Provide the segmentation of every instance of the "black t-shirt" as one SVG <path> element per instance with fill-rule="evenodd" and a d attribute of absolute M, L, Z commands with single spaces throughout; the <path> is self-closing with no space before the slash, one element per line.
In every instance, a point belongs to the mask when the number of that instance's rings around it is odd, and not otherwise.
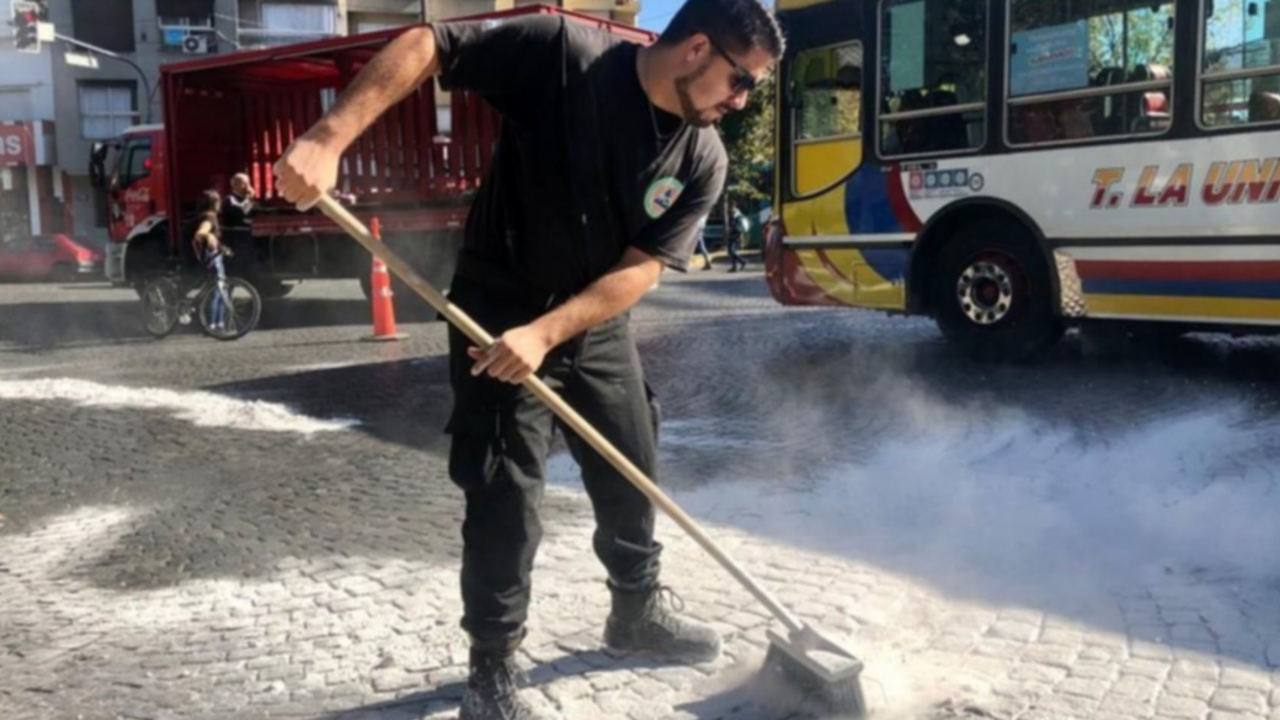
<path fill-rule="evenodd" d="M 253 199 L 249 197 L 242 198 L 232 193 L 224 198 L 222 204 L 222 224 L 227 227 L 247 227 L 250 223 L 250 217 L 254 204 Z"/>
<path fill-rule="evenodd" d="M 487 23 L 447 23 L 434 25 L 444 89 L 475 91 L 504 116 L 498 148 L 468 220 L 464 251 L 508 268 L 535 290 L 559 293 L 579 291 L 614 267 L 631 245 L 675 269 L 684 271 L 697 241 L 698 220 L 711 210 L 724 185 L 727 158 L 716 129 L 693 127 L 651 105 L 639 81 L 636 66 L 637 45 L 600 30 L 557 17 L 542 16 L 509 20 L 495 27 Z"/>

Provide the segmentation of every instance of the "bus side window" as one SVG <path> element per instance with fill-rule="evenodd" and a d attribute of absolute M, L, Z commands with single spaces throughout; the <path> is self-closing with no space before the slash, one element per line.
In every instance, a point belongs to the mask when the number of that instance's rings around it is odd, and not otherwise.
<path fill-rule="evenodd" d="M 1204 54 L 1201 60 L 1201 94 L 1200 123 L 1209 128 L 1280 122 L 1280 42 L 1280 24 L 1274 22 L 1280 6 L 1277 0 L 1216 0 L 1207 6 L 1202 32 Z M 1251 71 L 1247 77 L 1230 76 L 1241 71 Z"/>
<path fill-rule="evenodd" d="M 789 89 L 791 134 L 791 191 L 798 198 L 824 191 L 858 168 L 861 156 L 863 46 L 859 41 L 804 50 L 798 54 L 791 69 Z"/>
<path fill-rule="evenodd" d="M 1088 0 L 1067 0 L 1050 4 L 1039 0 L 1009 0 L 1010 33 L 1007 39 L 1009 103 L 1007 135 L 1011 145 L 1029 145 L 1130 135 L 1164 133 L 1170 126 L 1174 30 L 1173 0 L 1124 0 L 1101 4 Z"/>
<path fill-rule="evenodd" d="M 881 20 L 881 100 L 877 103 L 880 150 L 882 156 L 901 156 L 954 153 L 976 150 L 982 146 L 986 137 L 987 0 L 885 0 Z"/>
<path fill-rule="evenodd" d="M 861 88 L 862 48 L 860 42 L 842 46 L 818 48 L 802 52 L 796 60 L 793 85 L 795 118 L 795 140 L 803 141 L 859 135 L 861 126 Z"/>

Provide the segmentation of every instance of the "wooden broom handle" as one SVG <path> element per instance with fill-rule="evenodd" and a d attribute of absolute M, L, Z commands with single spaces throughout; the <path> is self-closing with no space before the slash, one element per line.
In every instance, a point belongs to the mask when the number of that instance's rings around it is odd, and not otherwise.
<path fill-rule="evenodd" d="M 793 633 L 803 630 L 805 626 L 770 593 L 732 559 L 704 532 L 702 528 L 624 455 L 535 374 L 531 374 L 522 384 L 550 408 L 554 413 L 675 522 L 763 604 Z M 427 282 L 385 244 L 375 239 L 361 221 L 326 193 L 317 203 L 317 207 L 387 266 L 392 273 L 416 292 L 478 346 L 488 350 L 496 340 L 468 315 Z"/>

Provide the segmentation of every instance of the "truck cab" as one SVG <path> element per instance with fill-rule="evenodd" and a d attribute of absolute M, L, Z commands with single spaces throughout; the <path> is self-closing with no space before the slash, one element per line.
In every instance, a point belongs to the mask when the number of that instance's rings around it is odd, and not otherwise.
<path fill-rule="evenodd" d="M 162 253 L 167 245 L 164 226 L 168 215 L 168 205 L 165 178 L 165 146 L 163 126 L 157 124 L 130 127 L 118 138 L 109 142 L 95 144 L 90 161 L 90 173 L 95 185 L 106 193 L 109 241 L 106 254 L 105 275 L 108 280 L 119 285 L 127 284 L 125 256 L 132 245 L 142 252 L 142 245 L 157 245 L 144 251 Z"/>

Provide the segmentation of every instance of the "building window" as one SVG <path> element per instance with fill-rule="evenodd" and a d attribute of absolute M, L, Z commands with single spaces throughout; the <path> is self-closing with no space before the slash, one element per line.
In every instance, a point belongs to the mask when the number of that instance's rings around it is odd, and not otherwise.
<path fill-rule="evenodd" d="M 214 0 L 157 0 L 157 11 L 161 45 L 167 50 L 191 52 L 186 46 L 189 37 L 203 38 L 208 46 L 216 46 Z"/>
<path fill-rule="evenodd" d="M 384 16 L 375 16 L 371 17 L 361 16 L 353 16 L 350 20 L 354 21 L 355 34 L 363 34 L 410 26 L 416 24 L 416 17 L 407 15 L 402 18 L 389 19 Z"/>
<path fill-rule="evenodd" d="M 980 149 L 985 139 L 987 67 L 987 8 L 985 0 L 884 0 L 880 26 L 881 54 L 880 149 L 883 156 L 937 155 Z"/>
<path fill-rule="evenodd" d="M 1207 127 L 1218 128 L 1280 121 L 1280 21 L 1280 3 L 1275 0 L 1214 0 L 1204 22 L 1204 56 L 1202 62 L 1201 122 Z"/>
<path fill-rule="evenodd" d="M 84 139 L 95 140 L 104 140 L 117 137 L 130 126 L 137 124 L 138 120 L 136 85 L 132 83 L 84 83 L 79 86 L 79 106 L 81 117 L 81 134 Z"/>
<path fill-rule="evenodd" d="M 135 52 L 133 0 L 93 0 L 89 2 L 81 1 L 71 2 L 72 20 L 75 39 L 115 52 L 130 53 Z"/>
<path fill-rule="evenodd" d="M 1009 7 L 1011 34 L 1009 38 L 1009 140 L 1011 144 L 1036 144 L 1125 135 L 1161 133 L 1170 127 L 1174 29 L 1174 5 L 1171 0 L 1123 9 L 1100 6 L 1092 0 L 1067 0 L 1050 4 L 1040 0 L 1011 0 Z"/>
<path fill-rule="evenodd" d="M 157 15 L 161 18 L 187 18 L 197 24 L 201 24 L 214 16 L 214 0 L 157 0 L 156 5 Z"/>
<path fill-rule="evenodd" d="M 261 19 L 257 26 L 247 25 L 241 27 L 242 44 L 272 46 L 327 38 L 336 35 L 336 9 L 333 5 L 267 2 L 261 5 Z"/>

